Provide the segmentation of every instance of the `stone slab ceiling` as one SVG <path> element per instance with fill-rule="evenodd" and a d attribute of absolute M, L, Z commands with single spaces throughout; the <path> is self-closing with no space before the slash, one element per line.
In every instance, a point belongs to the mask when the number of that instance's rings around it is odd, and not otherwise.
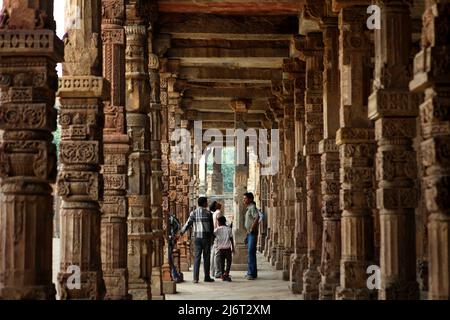
<path fill-rule="evenodd" d="M 176 61 L 177 70 L 170 70 L 177 74 L 176 90 L 182 93 L 183 100 L 180 105 L 183 109 L 196 111 L 200 120 L 218 123 L 217 121 L 230 122 L 232 110 L 229 103 L 234 99 L 252 99 L 252 104 L 248 113 L 260 114 L 252 116 L 250 124 L 257 124 L 264 119 L 264 113 L 268 110 L 269 99 L 273 97 L 271 93 L 271 82 L 282 80 L 282 68 L 283 60 L 290 57 L 293 36 L 298 33 L 299 28 L 298 15 L 301 9 L 301 1 L 296 0 L 272 1 L 261 0 L 255 1 L 241 1 L 235 0 L 221 1 L 159 0 L 158 37 L 156 41 L 158 49 L 167 59 Z M 215 116 L 207 115 L 208 112 L 215 112 Z M 224 124 L 224 128 L 232 124 Z"/>

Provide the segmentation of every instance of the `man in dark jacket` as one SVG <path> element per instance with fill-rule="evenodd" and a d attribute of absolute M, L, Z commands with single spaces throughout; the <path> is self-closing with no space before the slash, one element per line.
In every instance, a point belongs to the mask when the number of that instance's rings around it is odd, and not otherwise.
<path fill-rule="evenodd" d="M 182 273 L 176 268 L 173 257 L 173 251 L 176 243 L 178 239 L 177 233 L 178 233 L 181 227 L 180 223 L 176 216 L 171 212 L 169 215 L 169 236 L 168 247 L 169 263 L 171 270 L 172 279 L 176 282 L 178 283 L 182 282 L 183 276 L 182 278 Z"/>
<path fill-rule="evenodd" d="M 213 232 L 214 230 L 212 214 L 208 209 L 207 197 L 200 197 L 198 200 L 198 208 L 191 212 L 188 220 L 180 232 L 182 236 L 189 228 L 193 227 L 194 245 L 194 266 L 193 273 L 194 283 L 198 283 L 199 279 L 199 271 L 202 253 L 203 253 L 205 282 L 215 282 L 210 276 L 210 261 L 211 247 L 213 239 Z"/>

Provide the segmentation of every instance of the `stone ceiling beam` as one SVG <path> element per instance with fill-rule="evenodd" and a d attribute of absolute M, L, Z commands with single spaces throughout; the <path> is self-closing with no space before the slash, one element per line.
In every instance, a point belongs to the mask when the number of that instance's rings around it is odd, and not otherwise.
<path fill-rule="evenodd" d="M 232 99 L 240 97 L 241 98 L 256 100 L 260 100 L 267 99 L 272 97 L 272 95 L 270 87 L 248 88 L 207 88 L 195 88 L 187 89 L 184 93 L 183 98 L 195 98 L 196 100 L 215 99 L 219 100 L 220 99 Z"/>
<path fill-rule="evenodd" d="M 172 13 L 198 13 L 221 14 L 266 14 L 271 15 L 276 14 L 295 15 L 301 10 L 302 2 L 297 0 L 281 0 L 276 1 L 272 0 L 244 1 L 239 0 L 223 1 L 212 1 L 202 0 L 198 1 L 186 0 L 180 0 L 172 1 L 168 0 L 159 1 L 159 12 Z"/>
<path fill-rule="evenodd" d="M 186 79 L 192 81 L 222 81 L 235 82 L 258 83 L 270 82 L 272 80 L 282 80 L 282 74 L 281 70 L 264 68 L 249 68 L 231 69 L 223 67 L 184 67 L 180 69 L 179 78 Z"/>
<path fill-rule="evenodd" d="M 187 118 L 188 120 L 210 122 L 219 120 L 223 122 L 234 122 L 235 120 L 234 113 L 222 112 L 194 112 L 189 113 L 188 111 Z M 265 113 L 249 113 L 247 117 L 247 121 L 261 121 L 265 120 Z"/>
<path fill-rule="evenodd" d="M 298 31 L 298 17 L 295 15 L 291 16 L 283 15 L 268 16 L 248 15 L 243 16 L 235 15 L 228 15 L 188 14 L 184 13 L 171 13 L 161 14 L 158 21 L 160 33 L 203 33 L 208 29 L 208 33 L 225 34 L 259 34 L 263 35 L 268 34 L 296 34 Z"/>
<path fill-rule="evenodd" d="M 223 111 L 233 112 L 230 106 L 230 100 L 200 100 L 184 99 L 181 103 L 181 107 L 186 109 L 193 110 L 204 111 L 217 112 L 218 110 Z M 254 100 L 251 106 L 249 112 L 261 111 L 265 112 L 268 108 L 268 102 L 263 100 Z"/>

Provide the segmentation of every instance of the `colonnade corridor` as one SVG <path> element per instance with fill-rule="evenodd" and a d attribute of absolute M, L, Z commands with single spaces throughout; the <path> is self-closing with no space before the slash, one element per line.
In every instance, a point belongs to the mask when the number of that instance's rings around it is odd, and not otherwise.
<path fill-rule="evenodd" d="M 450 0 L 0 0 L 0 300 L 151 300 L 236 298 L 243 299 L 364 300 L 450 300 Z M 184 225 L 204 195 L 209 203 L 220 202 L 235 242 L 231 283 L 191 283 L 195 237 L 211 237 L 210 210 L 196 210 L 196 226 L 181 235 L 174 220 Z M 247 238 L 253 244 L 256 233 L 262 278 L 252 281 L 243 280 L 248 260 Z M 187 276 L 184 284 L 175 281 L 179 270 Z M 248 200 L 243 195 L 252 192 L 257 211 Z"/>

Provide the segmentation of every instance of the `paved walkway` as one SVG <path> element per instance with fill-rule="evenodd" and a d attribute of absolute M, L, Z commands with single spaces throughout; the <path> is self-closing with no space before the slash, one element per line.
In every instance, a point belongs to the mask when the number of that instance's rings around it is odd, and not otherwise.
<path fill-rule="evenodd" d="M 225 282 L 220 279 L 215 279 L 215 283 L 206 283 L 201 281 L 197 284 L 192 283 L 192 271 L 184 272 L 185 283 L 177 284 L 177 294 L 166 295 L 166 300 L 266 300 L 300 300 L 300 295 L 295 295 L 291 293 L 288 287 L 288 282 L 282 280 L 282 273 L 273 269 L 263 255 L 258 254 L 258 279 L 252 281 L 244 279 L 246 271 L 231 271 L 232 282 Z M 203 280 L 203 265 L 200 270 L 200 279 Z"/>

